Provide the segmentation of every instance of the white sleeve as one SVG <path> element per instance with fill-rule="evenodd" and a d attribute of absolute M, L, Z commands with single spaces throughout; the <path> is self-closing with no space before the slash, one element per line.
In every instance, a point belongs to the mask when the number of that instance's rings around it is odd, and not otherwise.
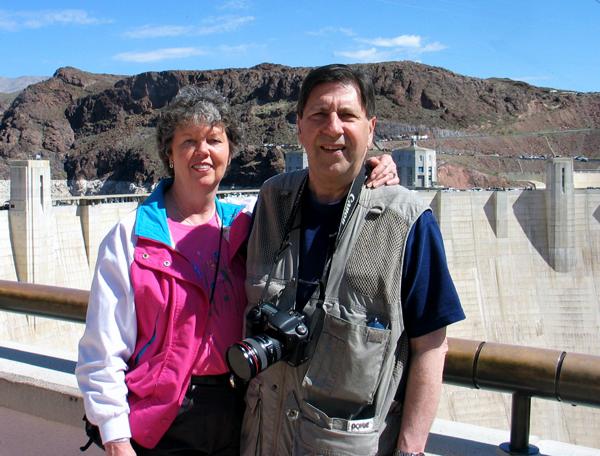
<path fill-rule="evenodd" d="M 127 362 L 134 351 L 137 335 L 137 325 L 133 292 L 129 272 L 133 256 L 132 230 L 123 223 L 119 223 L 108 234 L 99 247 L 95 273 L 90 292 L 84 335 L 80 341 L 77 366 L 75 372 L 79 387 L 83 395 L 85 411 L 89 421 L 99 426 L 103 443 L 119 438 L 131 437 L 125 377 Z"/>

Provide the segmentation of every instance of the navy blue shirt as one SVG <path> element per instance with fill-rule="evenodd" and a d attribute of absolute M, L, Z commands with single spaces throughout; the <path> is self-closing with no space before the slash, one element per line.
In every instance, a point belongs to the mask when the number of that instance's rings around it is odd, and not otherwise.
<path fill-rule="evenodd" d="M 458 295 L 448 269 L 441 233 L 438 225 L 431 211 L 427 210 L 416 221 L 408 235 L 403 263 L 401 296 L 404 324 L 409 337 L 419 337 L 465 318 Z M 317 202 L 308 189 L 304 192 L 301 210 L 301 242 L 299 264 L 299 280 L 296 303 L 297 308 L 301 309 L 312 295 L 322 275 L 329 250 L 333 248 L 343 208 L 344 201 L 332 204 L 324 204 Z"/>
<path fill-rule="evenodd" d="M 301 237 L 299 261 L 299 281 L 296 300 L 296 309 L 300 310 L 309 300 L 322 277 L 328 254 L 332 253 L 344 205 L 344 200 L 331 204 L 321 204 L 313 196 L 310 190 L 306 189 L 302 197 L 301 216 Z"/>

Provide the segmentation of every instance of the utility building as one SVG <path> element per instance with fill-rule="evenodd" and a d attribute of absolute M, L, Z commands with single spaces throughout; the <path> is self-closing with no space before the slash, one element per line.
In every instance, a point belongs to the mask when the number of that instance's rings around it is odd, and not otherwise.
<path fill-rule="evenodd" d="M 437 182 L 436 155 L 435 150 L 418 146 L 416 137 L 412 137 L 410 147 L 392 150 L 392 156 L 397 167 L 401 185 L 407 187 L 428 188 L 436 186 Z"/>

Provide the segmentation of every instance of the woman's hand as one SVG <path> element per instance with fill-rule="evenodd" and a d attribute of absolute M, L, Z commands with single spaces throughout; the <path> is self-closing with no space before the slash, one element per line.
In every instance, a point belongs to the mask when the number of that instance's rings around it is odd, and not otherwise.
<path fill-rule="evenodd" d="M 397 174 L 397 168 L 395 163 L 389 154 L 384 154 L 376 157 L 371 157 L 366 160 L 367 166 L 371 170 L 365 184 L 369 188 L 376 188 L 385 185 L 398 185 L 400 181 Z"/>
<path fill-rule="evenodd" d="M 118 441 L 108 442 L 104 444 L 106 456 L 137 456 L 131 444 L 129 438 L 125 441 Z"/>

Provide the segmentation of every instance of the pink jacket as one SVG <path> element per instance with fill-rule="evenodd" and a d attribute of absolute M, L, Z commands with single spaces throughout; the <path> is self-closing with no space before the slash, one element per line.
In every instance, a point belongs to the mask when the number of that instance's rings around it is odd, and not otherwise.
<path fill-rule="evenodd" d="M 193 268 L 186 258 L 173 248 L 164 210 L 164 191 L 168 184 L 162 183 L 136 211 L 135 225 L 122 220 L 107 236 L 101 247 L 91 293 L 85 332 L 80 344 L 80 353 L 76 372 L 88 418 L 99 426 L 104 443 L 116 438 L 132 436 L 140 445 L 150 448 L 155 446 L 174 420 L 187 389 L 203 338 L 208 317 L 208 291 L 198 284 Z M 217 201 L 217 211 L 224 228 L 224 238 L 228 242 L 230 255 L 220 262 L 242 261 L 251 218 L 240 206 Z M 240 304 L 240 337 L 242 328 L 241 316 L 246 305 L 245 296 Z M 235 278 L 243 291 L 244 273 Z M 123 421 L 127 414 L 130 433 Z"/>

